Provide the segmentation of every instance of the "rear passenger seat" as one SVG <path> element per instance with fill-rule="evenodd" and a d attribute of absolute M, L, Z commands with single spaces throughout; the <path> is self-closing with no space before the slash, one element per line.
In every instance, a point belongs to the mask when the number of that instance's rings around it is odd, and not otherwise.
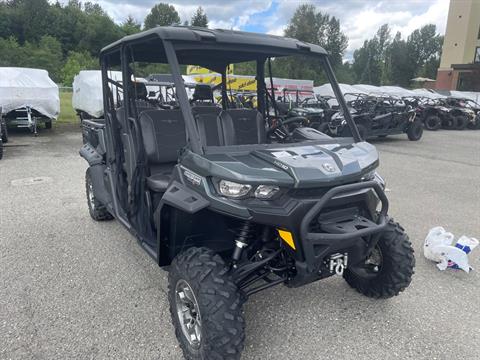
<path fill-rule="evenodd" d="M 220 114 L 225 145 L 241 145 L 266 143 L 266 135 L 265 122 L 261 114 L 256 109 L 229 109 L 224 111 Z"/>
<path fill-rule="evenodd" d="M 205 106 L 193 106 L 192 111 L 200 137 L 204 146 L 221 146 L 225 145 L 223 138 L 221 125 L 219 115 L 221 111 L 221 108 L 215 106 L 207 105 Z"/>
<path fill-rule="evenodd" d="M 224 111 L 217 107 L 209 106 L 193 106 L 192 110 L 200 136 L 204 146 L 244 145 L 249 144 L 258 144 L 266 142 L 265 122 L 258 111 L 251 109 L 231 109 Z"/>
<path fill-rule="evenodd" d="M 158 192 L 165 192 L 170 181 L 172 171 L 178 159 L 179 152 L 186 144 L 187 138 L 183 116 L 180 110 L 163 110 L 149 109 L 141 112 L 139 119 L 145 152 L 151 175 L 147 179 L 147 186 L 152 190 Z M 203 145 L 211 146 L 258 144 L 266 142 L 265 126 L 262 116 L 254 109 L 232 109 L 224 111 L 214 106 L 193 106 L 192 110 Z"/>

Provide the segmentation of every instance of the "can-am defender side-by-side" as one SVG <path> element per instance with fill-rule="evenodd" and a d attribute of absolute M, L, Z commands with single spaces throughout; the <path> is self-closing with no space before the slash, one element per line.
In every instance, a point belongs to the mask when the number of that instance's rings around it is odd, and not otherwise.
<path fill-rule="evenodd" d="M 351 114 L 362 138 L 381 137 L 385 137 L 391 135 L 406 134 L 410 141 L 416 141 L 420 140 L 423 134 L 423 125 L 422 121 L 416 118 L 415 110 L 409 105 L 399 98 L 388 96 L 357 94 L 346 93 L 350 97 L 357 97 L 348 102 Z M 341 111 L 331 116 L 329 121 L 321 125 L 318 130 L 332 136 L 350 136 L 351 132 Z"/>
<path fill-rule="evenodd" d="M 403 228 L 389 217 L 384 181 L 376 172 L 379 160 L 375 147 L 361 139 L 340 91 L 325 50 L 319 46 L 283 37 L 233 31 L 183 27 L 159 27 L 118 40 L 101 51 L 105 122 L 83 121 L 89 132 L 80 153 L 89 163 L 86 175 L 86 191 L 90 215 L 96 220 L 117 219 L 138 239 L 139 243 L 159 265 L 168 269 L 168 293 L 171 316 L 177 337 L 186 359 L 239 359 L 243 347 L 245 328 L 242 304 L 252 295 L 279 283 L 294 288 L 337 274 L 344 277 L 348 284 L 364 295 L 375 298 L 387 298 L 397 295 L 410 285 L 415 263 L 412 246 Z M 266 82 L 271 81 L 274 62 L 286 56 L 308 57 L 323 69 L 332 86 L 354 138 L 331 138 L 310 127 L 298 127 L 289 133 L 276 109 L 274 94 L 267 90 Z M 168 64 L 172 74 L 178 106 L 167 109 L 155 104 L 137 100 L 139 92 L 133 84 L 136 69 L 151 63 Z M 257 107 L 253 109 L 228 109 L 227 65 L 242 62 L 256 63 Z M 180 70 L 182 65 L 198 65 L 222 74 L 221 107 L 209 101 L 189 101 Z M 123 90 L 123 102 L 115 103 L 110 87 L 112 83 Z M 122 69 L 122 84 L 109 78 L 109 69 Z M 213 98 L 204 87 L 201 99 Z"/>

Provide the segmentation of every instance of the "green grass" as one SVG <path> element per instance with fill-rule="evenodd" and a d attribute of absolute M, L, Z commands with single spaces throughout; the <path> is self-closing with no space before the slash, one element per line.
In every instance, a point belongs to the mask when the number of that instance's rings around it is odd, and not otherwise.
<path fill-rule="evenodd" d="M 60 114 L 56 124 L 75 124 L 79 122 L 78 118 L 75 111 L 72 106 L 72 91 L 60 91 Z"/>

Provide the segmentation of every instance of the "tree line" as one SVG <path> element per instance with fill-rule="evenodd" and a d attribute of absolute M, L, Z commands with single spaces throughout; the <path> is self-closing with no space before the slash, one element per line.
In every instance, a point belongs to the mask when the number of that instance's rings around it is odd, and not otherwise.
<path fill-rule="evenodd" d="M 174 5 L 159 3 L 152 7 L 143 24 L 138 23 L 132 16 L 128 16 L 122 23 L 118 24 L 96 3 L 71 0 L 66 4 L 51 3 L 47 0 L 0 0 L 0 66 L 13 66 L 42 68 L 47 70 L 54 81 L 70 87 L 74 77 L 81 69 L 99 69 L 98 54 L 102 47 L 121 38 L 156 26 L 185 25 L 208 27 L 208 16 L 200 6 L 191 18 L 182 22 Z M 428 25 L 414 31 L 405 41 L 399 32 L 392 38 L 390 29 L 387 24 L 382 26 L 374 37 L 364 42 L 363 46 L 353 52 L 353 61 L 343 62 L 349 39 L 341 29 L 340 19 L 316 10 L 314 5 L 303 4 L 297 7 L 285 30 L 285 36 L 320 45 L 327 50 L 339 81 L 349 83 L 363 83 L 376 85 L 393 84 L 408 86 L 410 79 L 416 76 L 434 77 L 438 67 L 443 37 L 436 34 L 435 25 Z M 274 59 L 271 65 L 275 76 L 281 77 L 314 80 L 317 85 L 326 81 L 318 61 L 305 57 L 298 57 L 294 59 Z M 235 66 L 235 73 L 254 75 L 254 63 L 245 63 Z M 143 72 L 153 71 L 155 67 L 144 67 Z"/>

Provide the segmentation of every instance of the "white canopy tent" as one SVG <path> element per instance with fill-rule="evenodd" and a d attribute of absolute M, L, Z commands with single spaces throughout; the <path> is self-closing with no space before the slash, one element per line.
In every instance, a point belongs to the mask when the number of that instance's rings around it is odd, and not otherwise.
<path fill-rule="evenodd" d="M 447 98 L 447 96 L 443 95 L 440 94 L 435 92 L 431 92 L 426 89 L 413 89 L 415 90 L 411 90 L 418 96 L 423 96 L 432 99 L 438 99 Z"/>
<path fill-rule="evenodd" d="M 393 96 L 402 97 L 409 96 L 413 96 L 417 95 L 416 93 L 411 90 L 406 89 L 398 86 L 380 86 L 379 89 L 381 90 L 383 94 L 387 94 Z"/>
<path fill-rule="evenodd" d="M 472 92 L 462 91 L 458 91 L 452 90 L 454 91 L 450 91 L 451 96 L 453 97 L 466 98 L 470 99 L 480 104 L 480 92 Z"/>
<path fill-rule="evenodd" d="M 351 85 L 340 83 L 339 86 L 341 91 L 343 95 L 347 94 L 345 97 L 346 101 L 350 101 L 355 99 L 355 97 L 348 94 L 355 94 L 353 93 L 359 94 L 357 93 L 367 94 L 366 92 L 362 91 Z M 334 97 L 335 96 L 331 85 L 328 83 L 320 86 L 314 87 L 314 94 L 322 96 L 330 96 Z M 330 105 L 337 105 L 336 98 L 334 101 L 332 98 Z"/>

